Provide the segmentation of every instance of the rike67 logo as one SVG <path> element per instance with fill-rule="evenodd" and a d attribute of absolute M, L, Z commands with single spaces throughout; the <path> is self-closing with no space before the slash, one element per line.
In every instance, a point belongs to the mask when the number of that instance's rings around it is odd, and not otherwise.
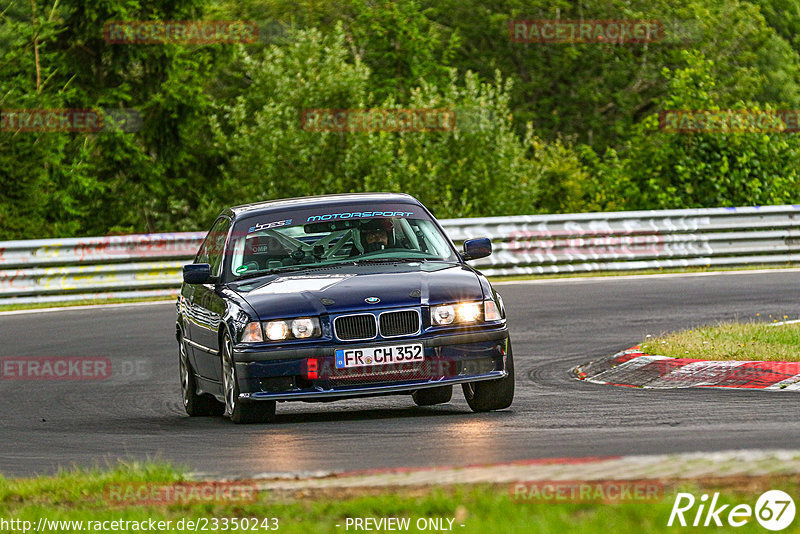
<path fill-rule="evenodd" d="M 709 494 L 702 494 L 698 500 L 692 493 L 678 493 L 668 520 L 667 526 L 679 525 L 684 527 L 690 525 L 695 527 L 722 526 L 740 527 L 748 523 L 754 518 L 763 527 L 772 531 L 780 531 L 791 525 L 795 517 L 796 510 L 794 500 L 786 493 L 779 490 L 769 490 L 762 494 L 757 500 L 754 508 L 747 504 L 718 504 L 719 493 L 715 492 L 709 501 Z"/>

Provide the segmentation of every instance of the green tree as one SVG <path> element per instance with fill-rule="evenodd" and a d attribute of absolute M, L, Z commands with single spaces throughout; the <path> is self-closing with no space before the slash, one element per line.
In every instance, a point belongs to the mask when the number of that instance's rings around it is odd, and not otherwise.
<path fill-rule="evenodd" d="M 605 185 L 620 198 L 627 198 L 625 209 L 657 209 L 797 203 L 800 189 L 800 178 L 796 164 L 800 151 L 800 144 L 795 135 L 778 132 L 708 133 L 668 133 L 659 130 L 659 114 L 652 114 L 635 127 L 620 159 L 610 156 L 596 167 L 606 176 L 613 178 Z M 669 83 L 670 93 L 659 106 L 665 110 L 720 110 L 713 98 L 715 84 L 712 74 L 715 64 L 698 53 L 686 53 L 687 67 L 673 70 L 665 69 L 664 74 Z M 758 111 L 762 108 L 755 103 L 739 102 L 734 109 Z"/>
<path fill-rule="evenodd" d="M 406 192 L 416 195 L 441 216 L 467 216 L 514 212 L 525 213 L 535 209 L 534 165 L 526 156 L 526 146 L 511 130 L 507 96 L 510 85 L 498 76 L 494 83 L 481 83 L 476 75 L 468 73 L 462 80 L 452 71 L 446 84 L 440 87 L 425 82 L 411 90 L 407 102 L 390 98 L 380 103 L 369 90 L 371 71 L 347 45 L 347 36 L 341 28 L 325 36 L 316 30 L 298 31 L 289 47 L 273 46 L 256 55 L 245 55 L 242 65 L 242 78 L 252 82 L 234 104 L 221 107 L 214 128 L 217 149 L 226 156 L 219 186 L 210 196 L 209 209 L 212 214 L 220 205 L 245 198 L 252 200 L 325 193 L 381 190 Z M 303 109 L 334 108 L 369 109 L 374 107 L 475 110 L 490 112 L 477 115 L 468 129 L 440 132 L 319 132 L 301 129 L 300 116 Z"/>

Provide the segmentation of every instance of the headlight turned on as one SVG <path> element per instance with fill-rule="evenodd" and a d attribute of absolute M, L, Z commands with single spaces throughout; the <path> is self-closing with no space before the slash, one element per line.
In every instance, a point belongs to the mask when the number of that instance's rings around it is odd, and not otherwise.
<path fill-rule="evenodd" d="M 482 315 L 482 310 L 481 303 L 461 303 L 456 308 L 456 320 L 460 323 L 472 323 L 477 322 Z"/>
<path fill-rule="evenodd" d="M 498 321 L 502 320 L 499 310 L 496 304 L 493 300 L 487 300 L 483 302 L 465 302 L 431 307 L 432 323 L 437 326 L 444 326 L 454 324 L 472 324 L 489 321 Z"/>
<path fill-rule="evenodd" d="M 264 331 L 268 340 L 275 341 L 290 339 L 303 339 L 321 336 L 321 330 L 318 318 L 310 318 L 306 317 L 302 318 L 283 320 L 271 321 L 264 323 Z"/>

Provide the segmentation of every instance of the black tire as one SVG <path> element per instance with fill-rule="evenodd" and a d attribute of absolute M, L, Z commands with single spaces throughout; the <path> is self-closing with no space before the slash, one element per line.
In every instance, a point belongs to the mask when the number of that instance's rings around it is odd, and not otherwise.
<path fill-rule="evenodd" d="M 179 347 L 179 368 L 184 409 L 190 417 L 219 416 L 223 414 L 225 406 L 209 394 L 198 394 L 195 374 L 188 359 L 183 338 L 178 339 Z"/>
<path fill-rule="evenodd" d="M 413 401 L 419 406 L 428 406 L 446 403 L 450 401 L 452 397 L 452 386 L 439 386 L 441 387 L 427 388 L 418 390 L 413 393 L 412 396 Z"/>
<path fill-rule="evenodd" d="M 512 404 L 514 395 L 514 367 L 511 343 L 509 339 L 506 361 L 507 376 L 501 379 L 490 380 L 463 384 L 462 386 L 466 400 L 471 409 L 476 412 L 483 412 L 508 408 Z"/>
<path fill-rule="evenodd" d="M 237 374 L 232 355 L 232 342 L 230 336 L 226 333 L 223 337 L 220 349 L 221 353 L 222 376 L 223 380 L 223 390 L 225 397 L 224 414 L 237 424 L 243 424 L 266 423 L 274 420 L 276 411 L 276 401 L 240 402 L 239 397 L 240 392 Z"/>

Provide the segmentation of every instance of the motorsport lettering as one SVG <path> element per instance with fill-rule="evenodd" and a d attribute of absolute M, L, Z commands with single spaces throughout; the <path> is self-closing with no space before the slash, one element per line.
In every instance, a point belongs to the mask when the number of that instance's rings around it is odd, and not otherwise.
<path fill-rule="evenodd" d="M 334 219 L 364 218 L 369 217 L 410 217 L 414 212 L 384 212 L 376 211 L 374 212 L 360 212 L 340 213 L 312 216 L 307 218 L 307 222 L 318 221 L 324 221 Z"/>

